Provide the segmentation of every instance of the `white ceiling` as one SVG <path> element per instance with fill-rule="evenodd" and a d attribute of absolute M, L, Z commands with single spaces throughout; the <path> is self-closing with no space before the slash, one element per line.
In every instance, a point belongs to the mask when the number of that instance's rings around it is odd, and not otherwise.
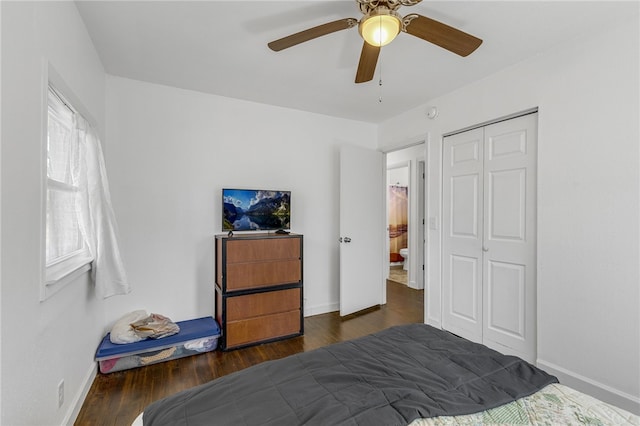
<path fill-rule="evenodd" d="M 399 14 L 418 13 L 448 24 L 484 40 L 477 51 L 465 59 L 404 32 L 382 50 L 374 81 L 355 85 L 354 79 L 362 43 L 356 27 L 332 34 L 275 53 L 267 48 L 268 42 L 323 23 L 349 17 L 360 19 L 361 14 L 355 1 L 266 1 L 75 1 L 107 72 L 113 75 L 230 97 L 374 123 L 380 122 L 518 62 L 622 19 L 637 10 L 637 2 L 587 1 L 424 1 L 416 6 L 399 8 Z"/>

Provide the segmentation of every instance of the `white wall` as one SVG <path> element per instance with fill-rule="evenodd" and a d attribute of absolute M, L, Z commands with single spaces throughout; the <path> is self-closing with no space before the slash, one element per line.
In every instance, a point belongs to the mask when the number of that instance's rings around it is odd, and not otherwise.
<path fill-rule="evenodd" d="M 292 190 L 292 232 L 304 234 L 304 279 L 305 315 L 334 311 L 338 306 L 339 145 L 349 143 L 374 148 L 377 144 L 376 125 L 340 119 L 109 76 L 107 86 L 108 145 L 106 159 L 114 207 L 120 228 L 123 256 L 133 288 L 131 295 L 107 300 L 107 315 L 112 321 L 124 312 L 139 308 L 164 314 L 176 321 L 214 314 L 214 235 L 221 232 L 221 190 L 224 186 Z"/>
<path fill-rule="evenodd" d="M 405 140 L 429 134 L 428 158 L 429 206 L 428 216 L 440 218 L 440 151 L 443 134 L 534 107 L 539 107 L 538 175 L 538 364 L 558 376 L 564 382 L 640 413 L 640 360 L 639 181 L 639 50 L 638 2 L 629 3 L 629 19 L 618 23 L 615 28 L 600 28 L 582 39 L 570 41 L 551 51 L 434 100 L 380 125 L 380 146 L 385 149 Z M 440 325 L 440 230 L 429 230 L 428 241 L 427 321 Z M 426 113 L 428 105 L 436 105 L 441 113 L 436 120 L 427 120 Z"/>
<path fill-rule="evenodd" d="M 2 358 L 2 411 L 0 423 L 4 425 L 39 424 L 61 424 L 73 419 L 76 402 L 82 399 L 95 371 L 94 353 L 101 338 L 104 321 L 104 302 L 96 298 L 87 273 L 45 301 L 40 303 L 41 263 L 41 238 L 43 230 L 43 139 L 42 126 L 46 119 L 43 103 L 46 93 L 47 61 L 65 81 L 70 96 L 86 110 L 100 130 L 104 131 L 105 76 L 100 62 L 73 2 L 0 2 L 1 13 L 2 67 L 2 162 L 1 166 L 2 200 L 2 259 L 2 309 L 1 314 Z M 65 381 L 65 404 L 58 409 L 57 387 L 60 380 Z"/>
<path fill-rule="evenodd" d="M 387 186 L 402 186 L 409 187 L 409 166 L 407 162 L 403 162 L 402 165 L 395 165 L 387 167 Z"/>

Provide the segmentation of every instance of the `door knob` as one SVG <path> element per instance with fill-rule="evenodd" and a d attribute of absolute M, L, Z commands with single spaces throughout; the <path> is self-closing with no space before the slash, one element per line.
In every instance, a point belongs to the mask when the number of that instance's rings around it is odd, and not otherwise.
<path fill-rule="evenodd" d="M 351 238 L 349 237 L 345 237 L 344 240 L 345 243 L 347 243 L 351 242 Z"/>
<path fill-rule="evenodd" d="M 483 252 L 488 252 L 489 250 L 487 247 L 483 246 L 482 249 Z"/>

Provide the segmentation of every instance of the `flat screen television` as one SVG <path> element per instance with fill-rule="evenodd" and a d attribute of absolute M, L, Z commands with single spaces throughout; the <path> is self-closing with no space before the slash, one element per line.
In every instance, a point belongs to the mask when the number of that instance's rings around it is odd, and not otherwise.
<path fill-rule="evenodd" d="M 222 189 L 222 231 L 255 231 L 290 230 L 290 201 L 291 195 L 290 191 L 235 189 Z"/>

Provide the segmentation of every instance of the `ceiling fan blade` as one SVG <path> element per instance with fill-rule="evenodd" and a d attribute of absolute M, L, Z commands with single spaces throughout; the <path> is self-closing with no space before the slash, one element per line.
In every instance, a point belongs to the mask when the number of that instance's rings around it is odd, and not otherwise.
<path fill-rule="evenodd" d="M 472 53 L 482 44 L 482 40 L 450 26 L 432 19 L 416 14 L 411 14 L 404 17 L 404 21 L 407 33 L 430 42 L 459 55 L 465 57 Z"/>
<path fill-rule="evenodd" d="M 353 18 L 346 18 L 317 26 L 288 36 L 268 43 L 269 48 L 275 51 L 279 51 L 316 38 L 335 32 L 351 28 L 357 25 L 358 21 Z"/>
<path fill-rule="evenodd" d="M 370 45 L 364 41 L 355 80 L 355 83 L 361 83 L 369 81 L 373 79 L 379 55 L 380 51 L 380 47 Z"/>

